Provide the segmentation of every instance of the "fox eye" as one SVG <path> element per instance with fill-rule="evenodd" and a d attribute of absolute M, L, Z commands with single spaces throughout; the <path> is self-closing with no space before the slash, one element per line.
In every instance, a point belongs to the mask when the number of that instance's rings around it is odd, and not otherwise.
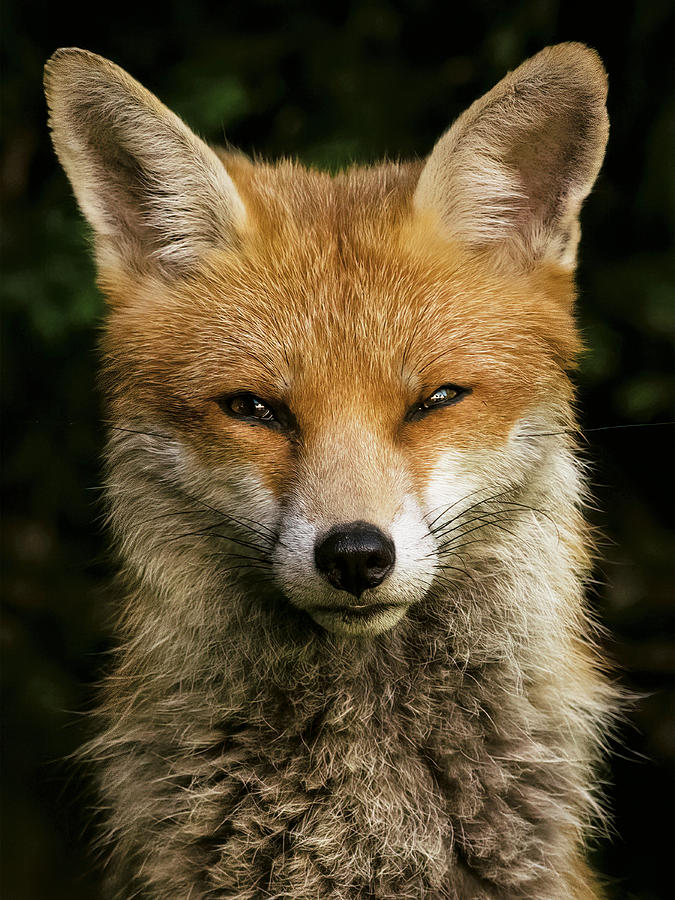
<path fill-rule="evenodd" d="M 434 409 L 451 405 L 457 402 L 470 392 L 470 389 L 451 384 L 447 384 L 439 387 L 430 395 L 420 403 L 414 405 L 408 412 L 407 418 L 414 420 L 419 418 Z"/>
<path fill-rule="evenodd" d="M 440 387 L 424 401 L 422 402 L 421 407 L 424 409 L 430 409 L 440 406 L 444 406 L 459 399 L 466 391 L 458 386 L 450 385 L 445 385 Z"/>
<path fill-rule="evenodd" d="M 242 393 L 218 398 L 217 402 L 223 411 L 232 416 L 238 418 L 257 420 L 267 424 L 272 423 L 277 421 L 277 417 L 271 407 L 262 400 L 254 395 L 247 393 Z"/>

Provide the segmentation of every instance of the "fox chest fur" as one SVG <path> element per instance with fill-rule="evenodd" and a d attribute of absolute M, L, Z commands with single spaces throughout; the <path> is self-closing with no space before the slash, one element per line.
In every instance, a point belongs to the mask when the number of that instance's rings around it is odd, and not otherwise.
<path fill-rule="evenodd" d="M 584 600 L 590 549 L 582 514 L 585 482 L 575 451 L 570 370 L 580 346 L 572 317 L 578 214 L 599 170 L 607 135 L 605 72 L 592 50 L 570 43 L 546 49 L 509 75 L 456 121 L 424 162 L 349 170 L 333 177 L 292 163 L 254 164 L 239 154 L 214 152 L 124 71 L 84 50 L 58 50 L 47 65 L 47 90 L 55 146 L 94 234 L 100 283 L 110 305 L 103 345 L 103 385 L 109 409 L 108 508 L 123 568 L 116 661 L 103 692 L 98 735 L 85 750 L 97 766 L 111 894 L 120 897 L 429 900 L 587 900 L 601 896 L 583 854 L 599 812 L 594 775 L 612 700 L 595 651 Z"/>

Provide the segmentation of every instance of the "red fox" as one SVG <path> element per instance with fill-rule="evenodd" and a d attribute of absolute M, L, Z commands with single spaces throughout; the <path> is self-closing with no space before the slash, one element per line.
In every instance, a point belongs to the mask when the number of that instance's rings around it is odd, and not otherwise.
<path fill-rule="evenodd" d="M 423 161 L 351 168 L 334 176 L 289 161 L 266 165 L 209 146 L 117 65 L 81 49 L 59 49 L 45 67 L 53 143 L 93 232 L 99 284 L 110 305 L 102 344 L 104 388 L 110 424 L 107 489 L 109 517 L 122 561 L 126 600 L 119 606 L 117 659 L 103 690 L 96 737 L 84 752 L 96 762 L 112 895 L 121 897 L 322 900 L 591 900 L 602 892 L 585 859 L 586 843 L 602 817 L 596 770 L 614 703 L 583 597 L 592 544 L 583 518 L 584 474 L 575 449 L 570 371 L 580 349 L 573 310 L 579 211 L 600 169 L 608 133 L 605 71 L 594 50 L 572 42 L 546 48 L 512 72 L 458 118 Z"/>

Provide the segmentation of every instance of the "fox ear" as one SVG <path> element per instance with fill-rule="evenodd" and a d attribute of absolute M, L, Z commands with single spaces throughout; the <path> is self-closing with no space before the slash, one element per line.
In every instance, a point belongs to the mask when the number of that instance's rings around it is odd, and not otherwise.
<path fill-rule="evenodd" d="M 207 247 L 231 246 L 245 220 L 244 206 L 224 166 L 215 153 L 155 97 L 119 67 L 97 55 L 74 48 L 57 50 L 45 66 L 45 84 L 53 141 L 58 156 L 70 180 L 81 209 L 94 230 L 99 264 L 146 267 L 150 264 L 161 270 L 189 267 Z"/>
<path fill-rule="evenodd" d="M 528 266 L 540 260 L 552 260 L 571 270 L 576 262 L 576 249 L 580 233 L 578 219 L 581 205 L 594 183 L 602 162 L 609 130 L 606 108 L 607 78 L 598 54 L 581 43 L 564 43 L 544 49 L 508 75 L 466 111 L 437 142 L 421 174 L 414 198 L 416 209 L 435 212 L 446 235 L 477 248 L 496 250 L 507 263 Z"/>

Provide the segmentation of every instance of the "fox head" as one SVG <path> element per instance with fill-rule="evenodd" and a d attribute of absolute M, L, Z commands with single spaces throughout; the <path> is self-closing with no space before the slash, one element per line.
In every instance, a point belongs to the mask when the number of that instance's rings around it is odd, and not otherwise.
<path fill-rule="evenodd" d="M 580 347 L 572 315 L 579 210 L 599 171 L 608 133 L 605 72 L 596 53 L 581 44 L 560 44 L 530 58 L 460 116 L 423 162 L 351 169 L 334 177 L 288 162 L 268 166 L 212 149 L 129 75 L 105 59 L 78 49 L 57 50 L 46 67 L 46 84 L 54 145 L 93 233 L 100 285 L 110 304 L 103 344 L 105 385 L 111 415 L 110 490 L 112 514 L 131 576 L 154 583 L 170 616 L 182 595 L 205 584 L 228 604 L 225 585 L 252 604 L 277 602 L 275 615 L 346 636 L 371 636 L 391 628 L 437 591 L 457 591 L 501 568 L 527 561 L 534 536 L 560 544 L 573 561 L 583 555 L 562 519 L 547 532 L 552 509 L 573 505 L 578 478 L 563 430 L 573 424 L 568 371 Z"/>

